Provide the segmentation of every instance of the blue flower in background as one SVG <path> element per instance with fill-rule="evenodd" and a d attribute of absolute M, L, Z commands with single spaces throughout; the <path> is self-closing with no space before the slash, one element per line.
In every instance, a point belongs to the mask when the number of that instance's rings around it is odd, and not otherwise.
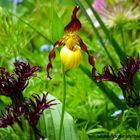
<path fill-rule="evenodd" d="M 40 51 L 43 52 L 47 52 L 52 50 L 53 49 L 53 45 L 44 44 L 40 47 Z"/>
<path fill-rule="evenodd" d="M 120 98 L 118 99 L 124 100 L 124 96 L 122 95 L 117 96 Z"/>
<path fill-rule="evenodd" d="M 12 3 L 15 4 L 22 3 L 24 1 L 22 0 L 12 0 Z"/>
<path fill-rule="evenodd" d="M 118 110 L 114 112 L 111 116 L 111 117 L 115 117 L 121 114 L 122 112 L 122 110 Z"/>

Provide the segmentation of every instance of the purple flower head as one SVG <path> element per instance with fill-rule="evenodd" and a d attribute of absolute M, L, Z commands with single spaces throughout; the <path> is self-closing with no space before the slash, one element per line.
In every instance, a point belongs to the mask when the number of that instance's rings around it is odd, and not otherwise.
<path fill-rule="evenodd" d="M 105 0 L 94 0 L 93 4 L 92 5 L 92 6 L 97 13 L 102 13 L 104 10 L 106 6 Z"/>
<path fill-rule="evenodd" d="M 52 103 L 56 100 L 51 100 L 47 102 L 46 100 L 48 93 L 47 94 L 43 94 L 43 96 L 41 100 L 40 97 L 36 95 L 33 95 L 34 100 L 35 98 L 36 103 L 32 100 L 30 98 L 30 104 L 31 110 L 29 111 L 28 118 L 29 116 L 28 120 L 29 118 L 29 123 L 31 126 L 35 126 L 37 123 L 39 119 L 41 114 L 42 114 L 45 109 L 50 108 L 50 106 L 55 105 L 56 105 L 56 103 Z"/>
<path fill-rule="evenodd" d="M 25 63 L 21 61 L 16 61 L 18 62 L 14 63 L 15 67 L 15 72 L 19 81 L 21 80 L 25 80 L 25 81 L 29 79 L 30 77 L 35 76 L 37 75 L 35 74 L 34 73 L 40 69 L 38 66 L 33 66 L 31 69 L 30 65 Z"/>
<path fill-rule="evenodd" d="M 112 67 L 113 66 L 106 66 L 105 65 L 103 74 L 97 74 L 97 72 L 95 68 L 93 74 L 94 79 L 98 82 L 105 81 L 111 81 L 117 83 L 122 90 L 123 92 L 123 94 L 126 100 L 128 105 L 132 107 L 136 106 L 140 104 L 140 98 L 139 93 L 136 89 L 135 87 L 134 80 L 136 73 L 140 71 L 140 58 L 136 59 L 136 61 L 133 57 L 129 57 L 123 62 L 125 63 L 121 63 L 122 67 L 119 69 L 118 70 L 117 75 Z"/>
<path fill-rule="evenodd" d="M 5 68 L 0 67 L 0 95 L 2 95 L 10 97 L 13 100 L 11 101 L 16 101 L 21 99 L 22 97 L 22 92 L 26 87 L 28 83 L 29 78 L 36 75 L 34 73 L 38 70 L 39 70 L 39 67 L 35 66 L 31 68 L 30 65 L 20 61 L 16 61 L 18 62 L 14 63 L 15 67 L 15 73 L 13 74 L 9 73 Z"/>
<path fill-rule="evenodd" d="M 29 122 L 30 126 L 34 128 L 34 126 L 35 128 L 40 116 L 46 108 L 47 109 L 51 107 L 49 106 L 56 105 L 56 103 L 52 103 L 55 101 L 53 100 L 47 101 L 46 99 L 48 94 L 46 93 L 47 94 L 43 94 L 43 98 L 41 99 L 39 96 L 35 95 L 32 97 L 35 99 L 25 100 L 19 103 L 15 106 L 11 105 L 12 106 L 7 106 L 5 110 L 5 114 L 4 112 L 3 117 L 0 118 L 0 128 L 5 127 L 7 127 L 9 124 L 10 126 L 13 125 L 16 121 L 22 128 L 22 117 L 24 116 L 27 120 Z"/>

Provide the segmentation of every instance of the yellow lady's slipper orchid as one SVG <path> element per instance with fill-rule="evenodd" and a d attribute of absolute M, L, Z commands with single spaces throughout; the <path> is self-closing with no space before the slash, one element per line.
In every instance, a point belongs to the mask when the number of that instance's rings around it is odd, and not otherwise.
<path fill-rule="evenodd" d="M 68 48 L 66 45 L 61 49 L 60 54 L 60 58 L 62 62 L 67 69 L 75 68 L 76 67 L 80 65 L 78 64 L 80 64 L 82 60 L 82 56 L 81 49 L 77 47 L 76 49 L 76 47 L 72 49 Z"/>
<path fill-rule="evenodd" d="M 62 62 L 67 69 L 70 69 L 79 66 L 82 60 L 82 51 L 86 52 L 87 53 L 89 62 L 92 67 L 92 71 L 94 68 L 94 58 L 92 57 L 87 49 L 87 47 L 82 40 L 77 34 L 77 31 L 79 31 L 81 27 L 81 24 L 79 20 L 76 15 L 77 11 L 81 8 L 77 6 L 76 6 L 73 11 L 72 18 L 71 20 L 65 28 L 64 27 L 65 34 L 62 38 L 55 43 L 53 48 L 51 52 L 49 54 L 49 62 L 47 66 L 48 78 L 51 79 L 49 72 L 52 68 L 52 62 L 55 57 L 55 49 L 60 46 L 63 46 L 60 52 L 60 58 Z"/>

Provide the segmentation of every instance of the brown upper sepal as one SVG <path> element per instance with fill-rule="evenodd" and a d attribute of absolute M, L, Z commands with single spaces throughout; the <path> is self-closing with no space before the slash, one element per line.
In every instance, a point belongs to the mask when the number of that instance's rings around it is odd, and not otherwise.
<path fill-rule="evenodd" d="M 81 24 L 79 20 L 76 15 L 78 11 L 80 8 L 79 6 L 75 6 L 75 8 L 74 8 L 71 21 L 65 26 L 64 31 L 67 32 L 76 32 L 80 30 L 81 26 Z"/>

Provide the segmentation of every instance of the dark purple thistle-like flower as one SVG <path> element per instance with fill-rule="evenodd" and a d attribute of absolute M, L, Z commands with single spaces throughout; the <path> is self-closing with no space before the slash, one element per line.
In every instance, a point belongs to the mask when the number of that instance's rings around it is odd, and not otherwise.
<path fill-rule="evenodd" d="M 33 99 L 29 99 L 31 100 L 25 100 L 19 103 L 15 106 L 14 105 L 8 106 L 6 107 L 5 112 L 6 113 L 2 113 L 4 117 L 0 118 L 0 128 L 5 127 L 7 127 L 8 125 L 12 126 L 16 121 L 22 128 L 23 123 L 22 125 L 22 117 L 25 117 L 28 121 L 30 125 L 32 128 L 36 128 L 36 125 L 39 119 L 41 114 L 42 114 L 44 110 L 50 108 L 50 106 L 55 105 L 57 104 L 52 102 L 54 102 L 54 100 L 46 101 L 48 93 L 44 94 L 43 93 L 43 97 L 42 100 L 39 96 L 35 95 L 32 97 L 35 98 Z M 33 100 L 36 99 L 35 100 L 35 101 Z"/>
<path fill-rule="evenodd" d="M 22 97 L 22 92 L 26 87 L 28 83 L 29 78 L 33 76 L 35 76 L 35 74 L 34 73 L 40 69 L 38 66 L 30 67 L 30 65 L 20 61 L 18 61 L 14 63 L 15 67 L 15 73 L 11 74 L 4 68 L 1 67 L 0 70 L 0 95 L 2 95 L 10 97 L 13 100 L 11 101 L 15 100 L 13 101 L 20 100 Z"/>
<path fill-rule="evenodd" d="M 56 99 L 52 100 L 51 100 L 47 102 L 46 103 L 46 99 L 48 94 L 43 94 L 42 100 L 41 98 L 40 100 L 39 96 L 35 95 L 32 96 L 35 98 L 36 103 L 32 100 L 30 98 L 30 106 L 31 108 L 28 115 L 29 119 L 28 117 L 29 121 L 29 123 L 31 126 L 35 126 L 37 123 L 39 119 L 41 114 L 42 114 L 45 109 L 50 108 L 50 106 L 55 105 L 57 104 L 52 102 L 56 101 L 54 100 Z"/>
<path fill-rule="evenodd" d="M 10 125 L 11 127 L 16 121 L 22 129 L 23 125 L 23 118 L 25 118 L 28 122 L 30 126 L 34 132 L 38 137 L 42 137 L 42 136 L 39 132 L 36 127 L 36 125 L 41 115 L 45 109 L 50 108 L 50 106 L 57 104 L 52 102 L 55 100 L 53 100 L 47 101 L 47 97 L 48 93 L 45 94 L 44 93 L 42 98 L 34 94 L 32 99 L 28 99 L 24 98 L 22 93 L 25 88 L 27 87 L 28 81 L 32 76 L 36 76 L 35 72 L 39 70 L 40 69 L 38 66 L 30 67 L 30 65 L 20 61 L 17 61 L 14 65 L 15 67 L 14 74 L 10 74 L 5 68 L 0 68 L 0 95 L 2 95 L 10 97 L 12 101 L 12 104 L 6 107 L 4 114 L 2 111 L 2 116 L 0 119 L 0 128 L 6 127 Z"/>
<path fill-rule="evenodd" d="M 7 96 L 11 96 L 11 93 L 13 93 L 18 89 L 13 88 L 14 86 L 17 82 L 13 75 L 9 73 L 8 72 L 5 68 L 0 68 L 0 94 L 3 95 Z"/>
<path fill-rule="evenodd" d="M 16 61 L 18 62 L 14 63 L 15 67 L 15 72 L 19 81 L 22 80 L 28 80 L 30 77 L 35 76 L 37 75 L 35 74 L 34 73 L 40 69 L 38 66 L 33 66 L 31 69 L 30 65 L 25 63 L 21 61 Z"/>
<path fill-rule="evenodd" d="M 125 63 L 121 63 L 122 67 L 123 68 L 118 69 L 117 75 L 112 67 L 113 66 L 105 66 L 104 69 L 104 73 L 102 74 L 97 74 L 97 72 L 95 68 L 94 67 L 93 74 L 94 79 L 98 82 L 105 81 L 111 81 L 117 83 L 122 90 L 125 98 L 127 102 L 128 105 L 132 107 L 136 106 L 140 104 L 140 96 L 138 91 L 136 90 L 134 80 L 136 73 L 140 71 L 140 58 L 136 59 L 136 61 L 133 57 L 129 57 L 123 62 Z"/>

